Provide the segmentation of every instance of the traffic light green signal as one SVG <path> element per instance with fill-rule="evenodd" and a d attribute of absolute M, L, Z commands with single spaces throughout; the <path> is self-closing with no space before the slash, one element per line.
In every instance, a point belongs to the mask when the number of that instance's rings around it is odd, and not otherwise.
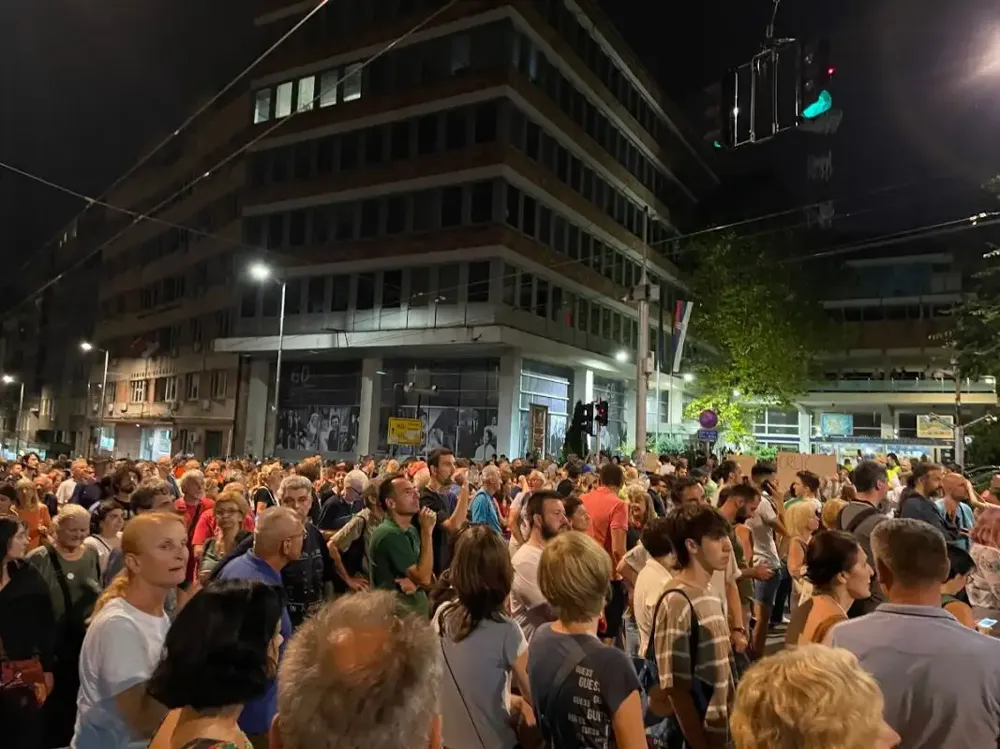
<path fill-rule="evenodd" d="M 803 118 L 808 119 L 814 119 L 828 112 L 832 107 L 832 97 L 828 90 L 823 89 L 819 94 L 816 100 L 803 109 L 802 114 Z"/>

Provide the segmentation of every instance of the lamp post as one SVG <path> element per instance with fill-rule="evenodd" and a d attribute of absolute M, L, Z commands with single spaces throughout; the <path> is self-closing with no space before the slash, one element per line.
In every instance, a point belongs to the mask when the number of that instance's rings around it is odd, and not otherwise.
<path fill-rule="evenodd" d="M 275 389 L 273 396 L 272 409 L 274 413 L 273 451 L 277 451 L 278 410 L 281 374 L 285 312 L 287 281 L 283 278 L 279 279 L 275 278 L 271 267 L 262 262 L 258 262 L 251 265 L 249 269 L 249 274 L 253 280 L 262 283 L 271 280 L 280 284 L 279 326 L 276 363 Z"/>
<path fill-rule="evenodd" d="M 15 437 L 14 454 L 16 459 L 19 449 L 21 422 L 21 414 L 23 409 L 24 393 L 24 382 L 22 378 L 20 382 L 18 408 L 17 408 L 15 424 Z M 17 380 L 12 376 L 3 374 L 2 378 L 3 384 L 8 385 L 13 383 Z"/>
<path fill-rule="evenodd" d="M 100 449 L 100 442 L 103 437 L 103 430 L 105 415 L 106 388 L 109 365 L 109 351 L 106 349 L 98 349 L 104 352 L 103 372 L 101 388 L 101 400 L 100 404 L 98 448 Z M 81 351 L 87 353 L 95 349 L 94 345 L 85 341 L 80 344 Z M 88 459 L 90 454 L 90 441 L 88 441 Z"/>

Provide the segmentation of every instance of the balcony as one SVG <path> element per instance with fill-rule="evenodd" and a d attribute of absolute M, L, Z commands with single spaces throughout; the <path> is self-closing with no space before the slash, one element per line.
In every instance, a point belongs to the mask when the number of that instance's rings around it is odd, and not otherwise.
<path fill-rule="evenodd" d="M 861 379 L 859 380 L 842 380 L 815 382 L 809 385 L 809 392 L 846 392 L 850 393 L 867 392 L 898 393 L 943 393 L 953 396 L 956 391 L 955 381 L 951 379 L 912 379 L 908 380 L 890 379 Z M 980 382 L 966 379 L 959 383 L 961 393 L 996 393 L 995 380 Z"/>
<path fill-rule="evenodd" d="M 956 382 L 951 379 L 847 379 L 822 381 L 810 384 L 808 392 L 797 400 L 801 405 L 828 409 L 841 407 L 862 406 L 867 408 L 900 407 L 905 408 L 954 406 L 956 398 Z M 988 407 L 997 405 L 996 383 L 991 377 L 983 381 L 961 380 L 958 385 L 962 405 Z"/>

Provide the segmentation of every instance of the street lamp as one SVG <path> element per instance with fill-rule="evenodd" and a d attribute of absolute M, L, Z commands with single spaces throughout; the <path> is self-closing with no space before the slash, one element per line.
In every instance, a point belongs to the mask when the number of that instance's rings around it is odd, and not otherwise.
<path fill-rule="evenodd" d="M 272 408 L 274 412 L 274 449 L 277 450 L 277 419 L 281 373 L 285 311 L 286 294 L 287 284 L 284 278 L 275 278 L 272 268 L 263 262 L 255 262 L 249 267 L 248 272 L 251 278 L 260 283 L 271 280 L 280 283 L 280 291 L 279 326 L 277 352 L 275 387 Z"/>
<path fill-rule="evenodd" d="M 623 350 L 619 350 L 615 355 L 616 361 L 620 363 L 624 363 L 628 361 L 629 356 L 627 351 Z"/>
<path fill-rule="evenodd" d="M 103 438 L 103 430 L 105 415 L 106 388 L 109 365 L 109 351 L 106 349 L 101 349 L 86 341 L 80 342 L 80 348 L 84 353 L 88 353 L 97 348 L 104 352 L 103 373 L 102 378 L 100 404 L 98 448 Z M 88 457 L 91 449 L 90 441 L 88 441 Z"/>
<path fill-rule="evenodd" d="M 686 383 L 692 383 L 695 379 L 695 375 L 691 373 L 684 373 L 682 376 L 683 381 Z"/>
<path fill-rule="evenodd" d="M 23 409 L 24 393 L 24 382 L 22 378 L 20 382 L 20 387 L 19 400 L 15 424 L 15 437 L 14 454 L 16 459 L 18 454 L 20 437 L 21 421 L 21 414 Z M 4 374 L 2 378 L 3 385 L 10 385 L 17 381 L 16 378 L 10 375 Z"/>

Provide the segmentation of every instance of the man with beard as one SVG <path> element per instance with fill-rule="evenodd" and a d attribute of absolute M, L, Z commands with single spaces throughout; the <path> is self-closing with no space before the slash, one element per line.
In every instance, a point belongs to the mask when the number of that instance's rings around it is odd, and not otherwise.
<path fill-rule="evenodd" d="M 555 615 L 541 591 L 538 582 L 538 569 L 543 551 L 547 542 L 570 527 L 561 495 L 554 491 L 539 490 L 532 493 L 524 509 L 531 529 L 528 540 L 515 553 L 512 560 L 514 575 L 511 593 L 511 614 L 521 627 L 527 641 L 530 641 L 535 631 L 541 624 L 555 620 Z"/>
<path fill-rule="evenodd" d="M 747 545 L 737 536 L 736 525 L 743 523 L 755 514 L 762 499 L 760 494 L 754 486 L 747 484 L 734 484 L 723 488 L 719 495 L 719 511 L 730 524 L 729 536 L 739 574 L 736 584 L 742 609 L 742 627 L 748 627 L 753 600 L 753 580 L 769 580 L 775 573 L 765 564 L 750 565 L 747 550 L 752 558 L 752 543 L 747 532 Z"/>

